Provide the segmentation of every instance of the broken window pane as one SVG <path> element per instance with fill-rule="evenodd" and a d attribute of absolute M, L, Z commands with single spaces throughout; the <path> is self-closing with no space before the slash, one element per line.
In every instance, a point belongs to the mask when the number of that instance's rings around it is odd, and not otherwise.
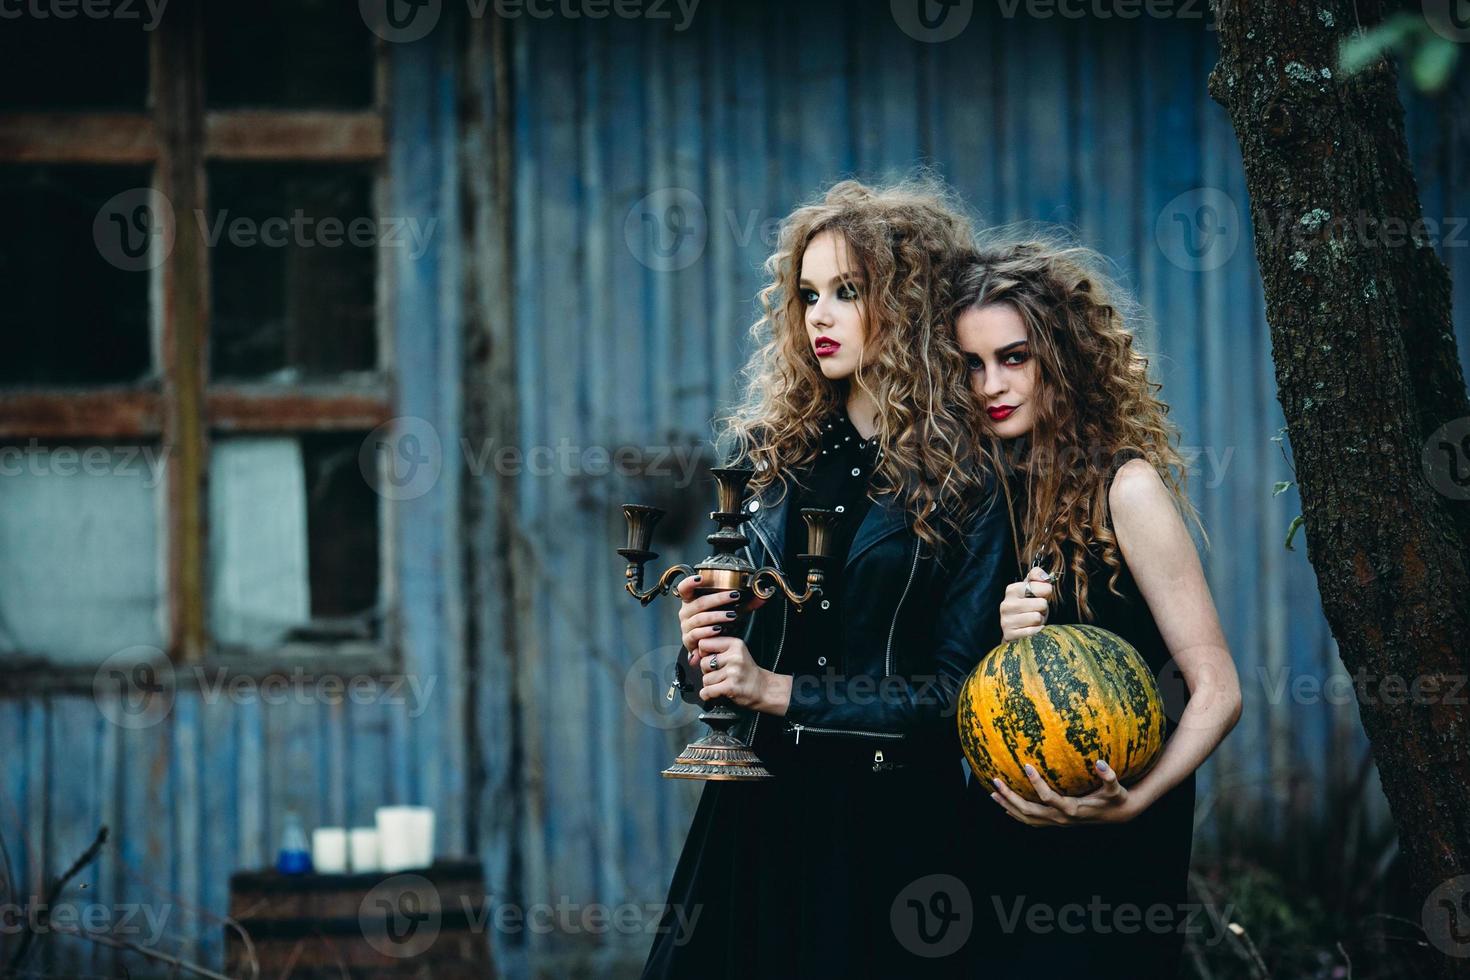
<path fill-rule="evenodd" d="M 204 230 L 212 267 L 211 375 L 216 379 L 289 382 L 331 378 L 348 372 L 369 371 L 376 367 L 375 302 L 376 225 L 371 205 L 372 172 L 368 166 L 220 164 L 209 167 L 211 214 Z"/>
<path fill-rule="evenodd" d="M 211 4 L 206 11 L 206 102 L 210 108 L 367 108 L 373 103 L 375 37 L 364 22 L 358 3 L 339 0 L 252 0 L 248 3 Z"/>
<path fill-rule="evenodd" d="M 378 636 L 378 536 L 377 499 L 359 471 L 358 454 L 362 434 L 309 434 L 301 436 L 249 436 L 220 439 L 213 443 L 210 486 L 210 620 L 213 637 L 218 643 L 261 650 L 294 640 L 368 640 Z"/>
<path fill-rule="evenodd" d="M 165 588 L 159 519 L 165 460 L 158 444 L 108 445 L 30 439 L 0 446 L 0 635 L 0 653 L 42 657 L 61 664 L 91 665 L 136 645 L 165 647 Z"/>
<path fill-rule="evenodd" d="M 217 440 L 212 447 L 209 512 L 210 624 L 214 639 L 219 643 L 266 649 L 285 640 L 291 631 L 309 619 L 304 471 L 298 441 L 289 437 L 243 437 Z"/>
<path fill-rule="evenodd" d="M 148 307 L 149 269 L 162 261 L 164 223 L 172 221 L 160 199 L 148 190 L 149 174 L 146 168 L 14 164 L 0 166 L 0 209 L 10 224 L 0 241 L 0 281 L 7 285 L 5 301 L 0 307 L 0 341 L 7 355 L 0 359 L 0 385 L 47 385 L 129 383 L 152 374 Z"/>

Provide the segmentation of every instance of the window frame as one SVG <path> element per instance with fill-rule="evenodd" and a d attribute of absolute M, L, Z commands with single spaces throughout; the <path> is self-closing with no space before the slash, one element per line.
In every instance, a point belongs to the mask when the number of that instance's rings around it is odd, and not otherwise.
<path fill-rule="evenodd" d="M 0 113 L 0 162 L 152 166 L 151 187 L 172 202 L 179 217 L 173 251 L 148 273 L 155 375 L 134 384 L 79 387 L 0 387 L 0 438 L 156 440 L 167 449 L 160 507 L 166 582 L 163 594 L 167 656 L 174 666 L 206 664 L 257 676 L 292 670 L 320 673 L 386 674 L 401 665 L 397 584 L 393 562 L 396 512 L 384 495 L 378 495 L 380 634 L 372 641 L 291 641 L 263 650 L 219 644 L 208 631 L 207 493 L 211 437 L 217 435 L 371 430 L 393 418 L 396 387 L 393 373 L 392 267 L 382 247 L 375 250 L 377 369 L 339 381 L 288 385 L 235 381 L 213 384 L 209 381 L 210 254 L 189 215 L 208 212 L 207 164 L 212 161 L 369 163 L 373 166 L 372 201 L 375 216 L 383 213 L 389 183 L 386 120 L 389 63 L 386 42 L 375 38 L 373 105 L 361 110 L 207 109 L 205 100 L 204 5 L 200 0 L 175 0 L 149 39 L 149 108 L 142 112 L 68 112 Z M 97 666 L 62 665 L 42 656 L 0 655 L 0 690 L 90 688 Z"/>

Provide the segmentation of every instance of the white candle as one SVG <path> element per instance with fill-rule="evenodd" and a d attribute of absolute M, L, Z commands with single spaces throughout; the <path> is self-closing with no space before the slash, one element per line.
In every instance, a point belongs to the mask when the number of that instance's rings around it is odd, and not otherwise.
<path fill-rule="evenodd" d="M 315 872 L 326 874 L 343 873 L 346 869 L 347 846 L 346 829 L 338 827 L 322 827 L 314 830 L 312 834 L 312 860 Z"/>
<path fill-rule="evenodd" d="M 375 812 L 381 870 L 392 872 L 429 867 L 433 858 L 434 815 L 431 808 L 417 806 L 391 806 L 378 808 Z"/>
<path fill-rule="evenodd" d="M 355 827 L 348 832 L 351 869 L 355 872 L 369 872 L 378 870 L 380 866 L 379 855 L 378 833 L 376 827 Z"/>

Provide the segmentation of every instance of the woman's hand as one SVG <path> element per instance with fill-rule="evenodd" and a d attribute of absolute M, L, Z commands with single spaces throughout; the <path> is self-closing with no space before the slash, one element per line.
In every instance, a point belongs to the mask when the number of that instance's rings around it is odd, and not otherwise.
<path fill-rule="evenodd" d="M 720 635 L 738 616 L 737 610 L 722 608 L 736 601 L 741 595 L 739 591 L 717 592 L 695 598 L 694 594 L 703 577 L 696 575 L 682 578 L 674 590 L 681 600 L 678 612 L 683 645 L 686 651 L 696 652 L 700 640 Z"/>
<path fill-rule="evenodd" d="M 755 663 L 745 642 L 739 638 L 719 636 L 699 640 L 697 651 L 691 654 L 691 660 L 701 672 L 703 684 L 698 696 L 705 701 L 725 696 L 739 706 L 760 710 L 769 710 L 773 686 L 771 682 L 774 675 Z"/>
<path fill-rule="evenodd" d="M 1030 801 L 1016 793 L 1000 777 L 993 780 L 996 791 L 989 795 L 1012 817 L 1030 826 L 1073 826 L 1098 823 L 1122 823 L 1133 819 L 1146 809 L 1149 803 L 1139 791 L 1131 792 L 1119 783 L 1115 772 L 1102 760 L 1098 760 L 1095 771 L 1103 781 L 1102 787 L 1084 796 L 1076 797 L 1063 796 L 1055 791 L 1029 763 L 1023 768 L 1040 798 L 1040 804 Z"/>
<path fill-rule="evenodd" d="M 1055 591 L 1048 573 L 1037 565 L 1031 569 L 1025 580 L 1007 585 L 1000 607 L 1000 623 L 1003 631 L 1002 640 L 1007 641 L 1035 633 L 1045 625 L 1049 610 L 1049 601 Z M 1028 585 L 1034 597 L 1028 598 L 1025 594 Z"/>

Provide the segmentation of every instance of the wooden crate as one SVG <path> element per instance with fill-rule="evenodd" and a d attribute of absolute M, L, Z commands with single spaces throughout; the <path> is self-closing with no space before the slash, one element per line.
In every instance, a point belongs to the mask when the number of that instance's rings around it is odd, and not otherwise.
<path fill-rule="evenodd" d="M 240 872 L 231 877 L 230 914 L 248 933 L 261 980 L 324 978 L 362 980 L 414 977 L 448 980 L 493 978 L 488 932 L 490 919 L 481 866 L 473 860 L 443 860 L 426 869 L 395 873 L 384 872 L 287 876 L 272 871 Z M 232 977 L 252 977 L 251 950 L 236 930 L 226 926 L 226 972 Z"/>

